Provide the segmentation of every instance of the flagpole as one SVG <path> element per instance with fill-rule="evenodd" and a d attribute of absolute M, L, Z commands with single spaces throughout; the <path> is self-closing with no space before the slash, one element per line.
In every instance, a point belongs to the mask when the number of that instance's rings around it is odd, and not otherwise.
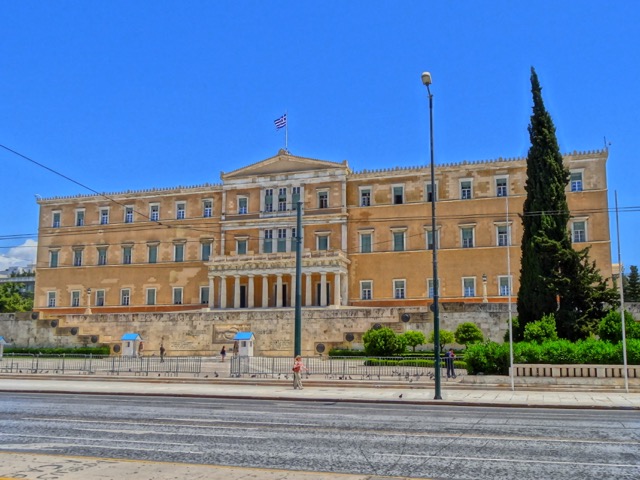
<path fill-rule="evenodd" d="M 289 152 L 288 151 L 288 111 L 285 111 L 285 120 L 286 118 L 285 127 L 285 151 Z"/>

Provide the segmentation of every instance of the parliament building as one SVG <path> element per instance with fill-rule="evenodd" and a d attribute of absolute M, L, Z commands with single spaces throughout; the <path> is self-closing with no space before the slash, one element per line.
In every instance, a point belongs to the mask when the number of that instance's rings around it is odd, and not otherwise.
<path fill-rule="evenodd" d="M 296 156 L 282 150 L 275 156 L 220 175 L 220 184 L 38 199 L 40 208 L 35 299 L 35 310 L 47 315 L 95 313 L 166 312 L 203 310 L 291 308 L 295 303 L 296 225 L 298 204 L 302 214 L 302 307 L 317 308 L 428 306 L 433 295 L 432 246 L 437 241 L 440 301 L 445 302 L 514 302 L 519 286 L 522 229 L 521 214 L 525 198 L 526 158 L 442 164 L 436 167 L 434 192 L 431 188 L 430 167 L 424 166 L 352 171 L 347 162 L 334 162 Z M 606 279 L 612 276 L 606 173 L 607 150 L 566 154 L 563 159 L 571 177 L 566 192 L 571 215 L 569 232 L 575 248 L 591 247 L 590 255 Z M 435 196 L 438 220 L 432 225 L 431 200 Z"/>

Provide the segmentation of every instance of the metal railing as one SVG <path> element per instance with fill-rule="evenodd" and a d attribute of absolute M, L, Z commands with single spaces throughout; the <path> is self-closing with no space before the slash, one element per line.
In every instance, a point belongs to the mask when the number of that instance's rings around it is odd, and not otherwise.
<path fill-rule="evenodd" d="M 435 375 L 435 369 L 432 364 L 433 358 L 415 358 L 347 357 L 304 357 L 303 362 L 307 370 L 307 374 L 312 375 L 316 378 L 322 376 L 327 379 L 348 380 L 404 380 L 411 381 L 433 379 Z M 258 357 L 236 356 L 231 359 L 230 372 L 231 377 L 278 378 L 291 375 L 293 362 L 292 357 Z M 457 368 L 456 375 L 466 375 L 466 370 Z M 446 363 L 442 361 L 442 371 L 446 371 Z"/>
<path fill-rule="evenodd" d="M 188 374 L 199 375 L 202 370 L 202 357 L 166 357 L 162 359 L 158 357 L 135 357 L 113 356 L 78 355 L 71 354 L 55 355 L 5 354 L 0 363 L 0 373 L 24 373 L 57 374 L 73 373 L 82 374 L 118 374 L 148 375 L 152 373 L 171 375 Z"/>

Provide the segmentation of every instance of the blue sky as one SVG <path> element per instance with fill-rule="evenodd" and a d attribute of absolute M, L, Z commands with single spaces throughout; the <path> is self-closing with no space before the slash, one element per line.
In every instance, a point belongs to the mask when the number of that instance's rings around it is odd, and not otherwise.
<path fill-rule="evenodd" d="M 289 149 L 293 154 L 333 161 L 347 160 L 354 170 L 424 164 L 428 162 L 428 99 L 419 75 L 426 69 L 433 74 L 436 163 L 526 156 L 529 145 L 527 127 L 531 111 L 530 66 L 537 68 L 545 103 L 554 120 L 562 152 L 596 150 L 611 142 L 608 170 L 611 209 L 616 189 L 619 203 L 623 263 L 640 265 L 640 245 L 635 236 L 640 227 L 640 174 L 634 162 L 639 153 L 640 1 L 561 1 L 287 1 L 54 1 L 6 0 L 0 3 L 0 143 L 101 193 L 218 182 L 221 173 L 273 156 L 284 144 L 283 131 L 276 132 L 272 121 L 287 110 L 289 118 Z M 78 186 L 0 148 L 2 178 L 0 220 L 0 269 L 28 262 L 35 254 L 38 212 L 35 195 L 46 197 L 89 193 Z M 611 215 L 613 262 L 617 261 L 615 218 Z"/>

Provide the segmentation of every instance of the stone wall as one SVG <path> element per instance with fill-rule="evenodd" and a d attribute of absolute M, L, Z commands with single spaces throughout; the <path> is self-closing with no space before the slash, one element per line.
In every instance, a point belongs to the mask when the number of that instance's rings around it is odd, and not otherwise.
<path fill-rule="evenodd" d="M 63 346 L 100 344 L 117 345 L 125 332 L 138 332 L 144 340 L 146 354 L 157 354 L 161 341 L 169 354 L 180 355 L 194 354 L 209 355 L 217 354 L 223 344 L 230 350 L 235 333 L 239 331 L 253 331 L 256 337 L 254 354 L 266 356 L 289 355 L 293 352 L 294 334 L 294 310 L 290 308 L 275 309 L 250 309 L 157 313 L 110 314 L 100 315 L 70 315 L 33 319 L 30 314 L 0 314 L 0 336 L 17 345 L 30 346 Z M 302 320 L 302 348 L 305 355 L 318 354 L 324 345 L 324 354 L 334 347 L 355 348 L 362 345 L 362 334 L 377 323 L 389 327 L 399 333 L 409 330 L 420 330 L 428 337 L 433 329 L 433 314 L 426 308 L 366 308 L 345 307 L 341 308 L 304 308 Z M 502 304 L 482 304 L 442 303 L 441 308 L 441 329 L 454 331 L 460 323 L 473 322 L 480 327 L 486 338 L 501 342 L 507 328 L 508 308 Z"/>

